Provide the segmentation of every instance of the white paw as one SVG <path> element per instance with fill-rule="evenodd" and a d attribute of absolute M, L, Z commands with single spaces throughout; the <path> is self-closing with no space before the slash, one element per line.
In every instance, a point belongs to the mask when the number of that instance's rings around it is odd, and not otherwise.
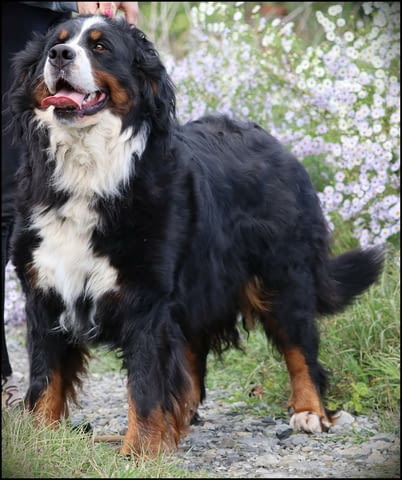
<path fill-rule="evenodd" d="M 321 418 L 317 413 L 306 411 L 293 414 L 290 420 L 290 427 L 297 431 L 302 431 L 312 433 L 322 433 L 324 426 L 326 430 L 331 425 L 329 421 L 325 418 Z"/>

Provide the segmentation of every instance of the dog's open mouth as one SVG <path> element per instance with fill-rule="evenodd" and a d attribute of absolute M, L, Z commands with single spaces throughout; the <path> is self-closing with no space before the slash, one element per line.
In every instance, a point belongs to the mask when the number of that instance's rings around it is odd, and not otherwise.
<path fill-rule="evenodd" d="M 54 105 L 56 113 L 65 114 L 72 114 L 81 116 L 94 114 L 101 110 L 106 104 L 108 97 L 107 93 L 103 90 L 99 90 L 89 93 L 84 93 L 76 90 L 68 83 L 64 81 L 59 81 L 56 86 L 56 93 L 43 99 L 41 102 L 41 107 L 46 108 Z"/>

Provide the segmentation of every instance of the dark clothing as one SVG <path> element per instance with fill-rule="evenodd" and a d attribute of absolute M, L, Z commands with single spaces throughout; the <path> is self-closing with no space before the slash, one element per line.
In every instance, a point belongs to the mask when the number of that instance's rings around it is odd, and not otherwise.
<path fill-rule="evenodd" d="M 2 298 L 3 312 L 4 312 L 4 297 L 5 291 L 4 287 L 5 281 L 5 271 L 6 265 L 8 261 L 9 255 L 8 256 L 9 248 L 9 241 L 13 223 L 12 218 L 2 217 L 2 290 L 1 294 Z M 1 329 L 2 344 L 1 349 L 1 356 L 2 378 L 11 375 L 12 371 L 9 359 L 6 345 L 5 336 L 4 313 L 3 317 Z"/>
<path fill-rule="evenodd" d="M 77 11 L 76 2 L 2 2 L 1 7 L 2 65 L 1 79 L 2 97 L 2 111 L 7 107 L 4 95 L 11 84 L 10 74 L 11 70 L 11 61 L 14 54 L 24 48 L 27 42 L 32 36 L 33 32 L 44 33 L 53 25 L 72 16 L 72 11 Z M 14 219 L 15 197 L 16 191 L 15 174 L 20 163 L 21 153 L 20 149 L 16 146 L 11 145 L 10 135 L 5 129 L 8 122 L 7 114 L 2 115 L 2 154 L 1 158 L 2 178 L 2 305 L 3 309 L 2 322 L 2 377 L 11 375 L 11 368 L 8 356 L 4 332 L 4 311 L 5 269 L 9 256 L 8 247 Z"/>
<path fill-rule="evenodd" d="M 30 3 L 35 4 L 42 3 L 45 5 L 55 3 L 64 3 L 62 2 L 6 2 L 1 4 L 2 16 L 2 71 L 1 75 L 2 95 L 3 100 L 2 109 L 7 106 L 5 102 L 4 95 L 11 83 L 10 74 L 10 68 L 12 56 L 17 52 L 23 49 L 26 43 L 32 36 L 32 32 L 46 32 L 49 27 L 61 20 L 71 17 L 71 13 L 61 12 L 57 12 L 36 6 L 27 5 Z M 13 216 L 15 191 L 15 185 L 14 176 L 19 164 L 20 155 L 18 149 L 10 144 L 10 135 L 4 131 L 8 119 L 5 114 L 2 119 L 2 155 L 1 159 L 2 171 L 2 216 Z M 65 2 L 71 4 L 76 2 Z"/>

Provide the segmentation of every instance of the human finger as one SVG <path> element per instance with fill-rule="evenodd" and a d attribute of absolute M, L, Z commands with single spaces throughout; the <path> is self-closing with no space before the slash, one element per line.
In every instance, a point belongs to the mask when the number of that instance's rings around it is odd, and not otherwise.
<path fill-rule="evenodd" d="M 98 5 L 99 5 L 98 9 L 100 14 L 102 14 L 109 17 L 113 17 L 115 16 L 117 11 L 117 7 L 115 2 L 99 2 Z"/>

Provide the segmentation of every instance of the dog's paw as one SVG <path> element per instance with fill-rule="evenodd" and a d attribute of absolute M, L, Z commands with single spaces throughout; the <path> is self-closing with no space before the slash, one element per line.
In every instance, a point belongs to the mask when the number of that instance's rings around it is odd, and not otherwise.
<path fill-rule="evenodd" d="M 309 433 L 320 433 L 328 430 L 332 423 L 325 417 L 320 416 L 316 413 L 309 411 L 304 411 L 293 414 L 290 420 L 290 427 L 297 431 L 303 431 Z"/>

